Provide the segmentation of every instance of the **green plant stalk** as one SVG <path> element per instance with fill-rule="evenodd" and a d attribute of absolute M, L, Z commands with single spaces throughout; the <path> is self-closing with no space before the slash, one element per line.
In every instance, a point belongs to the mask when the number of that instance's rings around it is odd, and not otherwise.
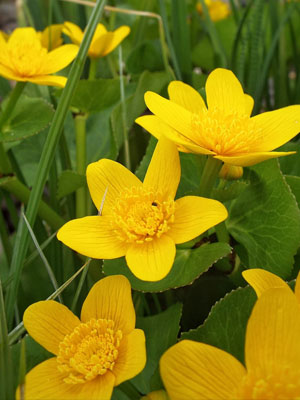
<path fill-rule="evenodd" d="M 88 272 L 89 266 L 91 259 L 88 259 L 87 264 L 86 262 L 86 267 L 81 275 L 78 285 L 76 289 L 75 295 L 74 295 L 71 307 L 71 311 L 74 312 L 75 312 L 75 310 L 78 300 L 80 294 L 85 280 Z"/>
<path fill-rule="evenodd" d="M 211 19 L 209 13 L 207 6 L 204 0 L 200 0 L 202 6 L 203 12 L 205 18 L 207 29 L 215 51 L 218 55 L 220 59 L 220 67 L 222 67 L 226 68 L 227 66 L 227 61 L 225 51 L 221 42 L 217 31 L 214 24 Z"/>
<path fill-rule="evenodd" d="M 93 80 L 96 79 L 96 75 L 98 63 L 98 59 L 89 57 L 89 62 L 90 60 L 89 74 L 88 78 L 89 80 Z"/>
<path fill-rule="evenodd" d="M 66 221 L 60 216 L 50 207 L 42 200 L 41 200 L 38 206 L 37 211 L 40 218 L 44 220 L 55 230 L 59 229 Z M 9 179 L 1 185 L 1 187 L 17 197 L 20 201 L 26 205 L 29 200 L 31 192 L 27 187 L 16 178 L 14 179 Z"/>
<path fill-rule="evenodd" d="M 8 264 L 10 264 L 12 257 L 12 246 L 10 242 L 8 233 L 6 228 L 6 224 L 1 210 L 0 208 L 0 236 L 4 251 Z M 2 195 L 1 197 L 0 195 L 0 201 L 1 199 Z"/>
<path fill-rule="evenodd" d="M 77 172 L 81 175 L 85 176 L 86 172 L 86 123 L 87 115 L 83 114 L 78 114 L 75 118 L 76 145 L 76 158 Z M 76 191 L 76 217 L 79 218 L 86 216 L 86 212 L 87 206 L 86 202 L 87 196 L 86 189 L 86 185 L 83 186 Z"/>
<path fill-rule="evenodd" d="M 16 86 L 11 93 L 7 104 L 5 108 L 0 115 L 0 133 L 5 123 L 8 119 L 13 111 L 16 104 L 25 86 L 26 82 L 17 82 Z M 7 155 L 2 142 L 0 142 L 0 174 L 8 174 L 12 172 L 12 167 L 9 159 Z"/>
<path fill-rule="evenodd" d="M 123 47 L 119 46 L 119 64 L 120 84 L 121 106 L 122 124 L 124 140 L 124 149 L 125 161 L 125 165 L 129 170 L 131 169 L 131 165 L 130 152 L 128 134 L 127 127 L 126 108 L 125 97 L 124 78 L 123 74 L 122 53 L 122 48 Z"/>
<path fill-rule="evenodd" d="M 221 242 L 229 243 L 230 241 L 230 237 L 228 232 L 224 221 L 219 224 L 215 226 L 215 230 L 217 237 L 218 241 Z"/>
<path fill-rule="evenodd" d="M 26 214 L 29 224 L 33 227 L 36 217 L 38 208 L 46 181 L 55 153 L 56 148 L 60 138 L 63 126 L 71 101 L 74 92 L 82 72 L 90 44 L 100 17 L 104 8 L 105 0 L 97 0 L 89 21 L 77 56 L 72 66 L 66 86 L 63 91 L 46 140 L 38 167 L 38 171 L 28 204 Z M 11 266 L 11 270 L 15 275 L 14 279 L 7 293 L 6 304 L 6 308 L 8 327 L 12 327 L 14 306 L 17 297 L 23 263 L 25 259 L 29 243 L 29 234 L 24 223 L 20 229 L 19 240 L 15 246 Z"/>
<path fill-rule="evenodd" d="M 211 194 L 214 185 L 217 178 L 222 165 L 222 161 L 216 159 L 211 156 L 207 156 L 206 164 L 205 165 L 202 173 L 200 185 L 199 194 L 200 196 L 209 198 Z"/>

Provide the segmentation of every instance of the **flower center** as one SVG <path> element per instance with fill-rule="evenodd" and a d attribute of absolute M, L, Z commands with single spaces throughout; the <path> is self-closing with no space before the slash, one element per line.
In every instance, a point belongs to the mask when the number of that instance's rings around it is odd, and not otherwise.
<path fill-rule="evenodd" d="M 300 370 L 293 370 L 288 367 L 284 368 L 280 367 L 280 371 L 274 373 L 267 376 L 261 377 L 257 375 L 251 374 L 246 375 L 241 383 L 240 387 L 235 398 L 239 399 L 248 400 L 300 400 Z"/>
<path fill-rule="evenodd" d="M 235 155 L 253 151 L 259 143 L 262 133 L 261 129 L 256 127 L 254 121 L 249 116 L 236 113 L 226 115 L 216 108 L 207 110 L 203 110 L 198 114 L 193 114 L 192 119 L 192 127 L 195 133 L 193 140 L 199 145 L 220 155 Z"/>
<path fill-rule="evenodd" d="M 145 189 L 142 187 L 132 187 L 132 188 L 124 190 L 116 200 L 113 211 L 112 220 L 113 228 L 117 236 L 123 241 L 130 243 L 134 242 L 139 243 L 146 241 L 151 241 L 155 237 L 159 237 L 170 229 L 170 224 L 174 221 L 175 203 L 173 199 L 164 200 L 162 194 L 154 191 Z"/>
<path fill-rule="evenodd" d="M 120 330 L 114 331 L 114 321 L 103 319 L 91 319 L 89 322 L 78 325 L 71 334 L 65 336 L 64 340 L 59 345 L 59 353 L 57 357 L 58 370 L 67 375 L 64 379 L 64 383 L 75 384 L 82 383 L 92 380 L 99 375 L 104 375 L 109 370 L 113 370 L 118 354 L 118 350 L 122 337 L 122 333 Z"/>

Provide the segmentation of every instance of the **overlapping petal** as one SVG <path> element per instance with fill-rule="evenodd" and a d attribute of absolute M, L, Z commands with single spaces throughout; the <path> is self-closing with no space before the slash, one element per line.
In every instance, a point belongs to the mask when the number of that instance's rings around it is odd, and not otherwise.
<path fill-rule="evenodd" d="M 118 385 L 125 381 L 130 379 L 135 376 L 142 371 L 146 363 L 145 335 L 143 331 L 139 329 L 134 329 L 132 332 L 122 339 L 122 346 L 121 346 L 118 354 L 118 358 L 114 367 L 113 372 L 116 377 L 115 385 Z"/>
<path fill-rule="evenodd" d="M 37 46 L 42 47 L 37 33 L 34 28 L 28 27 L 22 27 L 20 28 L 16 28 L 11 34 L 8 39 L 7 43 L 8 47 L 12 49 L 21 45 L 19 44 L 23 42 L 34 43 L 36 47 Z"/>
<path fill-rule="evenodd" d="M 186 196 L 175 201 L 176 203 L 175 217 L 170 230 L 167 234 L 173 239 L 176 244 L 183 243 L 196 237 L 210 228 L 218 224 L 226 219 L 228 215 L 226 208 L 218 201 L 201 197 L 193 196 Z"/>
<path fill-rule="evenodd" d="M 145 242 L 142 244 L 131 244 L 126 254 L 126 259 L 128 266 L 134 275 L 138 278 L 145 281 L 157 281 L 163 279 L 170 271 L 174 261 L 176 250 L 174 242 L 171 238 L 166 235 L 162 235 L 160 238 L 156 238 L 149 242 Z"/>
<path fill-rule="evenodd" d="M 51 86 L 55 86 L 63 88 L 66 85 L 67 79 L 66 77 L 54 75 L 48 75 L 44 76 L 35 76 L 22 79 L 20 77 L 16 77 L 13 79 L 20 81 L 25 81 L 37 84 Z"/>
<path fill-rule="evenodd" d="M 111 225 L 111 221 L 109 216 L 91 216 L 72 220 L 66 223 L 57 233 L 57 238 L 74 250 L 86 256 L 99 259 L 111 259 L 120 257 L 125 255 L 127 248 L 126 244 L 118 239 Z"/>
<path fill-rule="evenodd" d="M 179 183 L 181 174 L 180 161 L 178 152 L 175 144 L 163 137 L 157 144 L 143 182 L 143 187 L 154 190 L 156 192 L 162 193 L 163 197 L 167 199 L 169 198 L 173 199 L 175 197 Z"/>
<path fill-rule="evenodd" d="M 106 159 L 102 159 L 99 161 L 88 165 L 87 170 L 87 181 L 91 197 L 98 211 L 102 202 L 105 191 L 106 192 L 102 214 L 109 214 L 111 208 L 114 204 L 116 199 L 120 194 L 123 191 L 127 188 L 142 186 L 142 182 L 137 177 L 121 164 L 111 160 Z"/>
<path fill-rule="evenodd" d="M 64 339 L 65 335 L 69 334 L 80 324 L 80 320 L 65 306 L 55 301 L 41 301 L 31 305 L 26 309 L 23 317 L 24 325 L 29 334 L 41 345 L 57 356 L 59 348 L 59 343 Z"/>
<path fill-rule="evenodd" d="M 68 36 L 69 36 L 73 43 L 80 45 L 81 42 L 83 38 L 83 33 L 81 29 L 75 24 L 71 22 L 66 21 L 64 24 L 63 33 L 64 33 Z"/>
<path fill-rule="evenodd" d="M 292 291 L 286 288 L 276 288 L 268 290 L 261 295 L 254 307 L 247 326 L 245 349 L 245 358 L 247 370 L 255 372 L 259 371 L 261 376 L 271 376 L 287 366 L 292 370 L 299 371 L 300 359 L 300 344 L 299 340 L 300 334 L 300 306 L 295 296 Z"/>
<path fill-rule="evenodd" d="M 206 109 L 205 103 L 201 96 L 195 89 L 188 85 L 180 81 L 172 81 L 168 87 L 168 91 L 170 100 L 183 107 L 189 111 L 193 113 L 198 113 L 204 109 Z"/>
<path fill-rule="evenodd" d="M 63 27 L 63 24 L 54 24 L 45 28 L 43 32 L 38 32 L 41 42 L 42 46 L 48 50 L 52 50 L 62 45 L 62 39 L 61 35 Z"/>
<path fill-rule="evenodd" d="M 115 322 L 114 328 L 117 330 L 120 329 L 124 335 L 133 331 L 135 326 L 135 312 L 131 295 L 131 288 L 128 280 L 123 276 L 119 275 L 117 276 L 110 276 L 97 282 L 90 291 L 83 304 L 81 312 L 81 321 L 86 322 L 93 318 L 98 319 L 109 319 Z"/>
<path fill-rule="evenodd" d="M 66 384 L 63 380 L 64 375 L 58 371 L 56 358 L 52 358 L 34 367 L 26 376 L 25 387 L 25 398 L 29 400 L 79 400 L 84 400 L 88 399 L 95 400 L 110 400 L 115 382 L 115 376 L 109 371 L 104 374 L 84 384 L 80 384 L 74 385 L 70 384 Z M 16 395 L 18 400 L 20 397 L 19 388 Z"/>
<path fill-rule="evenodd" d="M 45 60 L 45 64 L 42 71 L 42 74 L 51 74 L 61 70 L 71 63 L 76 56 L 78 52 L 79 48 L 77 45 L 68 44 L 59 47 L 49 52 L 46 56 Z"/>
<path fill-rule="evenodd" d="M 108 32 L 98 37 L 95 35 L 93 39 L 93 41 L 89 49 L 88 53 L 90 57 L 95 58 L 99 58 L 105 55 L 105 51 L 110 45 L 110 44 L 113 40 L 114 35 L 113 32 Z"/>
<path fill-rule="evenodd" d="M 114 50 L 129 34 L 130 33 L 130 29 L 129 26 L 124 26 L 126 25 L 122 26 L 121 26 L 114 31 L 112 40 L 110 41 L 103 54 L 103 56 L 107 55 L 108 54 Z"/>
<path fill-rule="evenodd" d="M 276 275 L 268 271 L 261 269 L 248 269 L 250 270 L 243 271 L 242 274 L 245 280 L 252 286 L 256 293 L 258 298 L 267 290 L 274 288 L 283 288 L 290 289 L 286 282 Z"/>
<path fill-rule="evenodd" d="M 243 153 L 242 155 L 230 156 L 214 156 L 214 158 L 218 159 L 224 162 L 225 163 L 232 165 L 245 167 L 247 166 L 251 166 L 261 162 L 264 161 L 275 158 L 288 155 L 295 154 L 295 152 L 255 152 L 253 153 Z"/>
<path fill-rule="evenodd" d="M 193 399 L 202 400 L 209 400 L 232 399 L 234 393 L 240 382 L 245 375 L 246 371 L 242 364 L 231 355 L 221 350 L 206 344 L 184 340 L 169 348 L 163 355 L 160 361 L 160 370 L 162 379 L 169 395 L 172 400 L 189 400 Z"/>

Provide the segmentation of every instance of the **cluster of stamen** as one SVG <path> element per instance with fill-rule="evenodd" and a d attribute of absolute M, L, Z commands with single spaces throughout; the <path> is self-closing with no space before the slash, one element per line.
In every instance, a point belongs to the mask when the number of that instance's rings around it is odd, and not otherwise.
<path fill-rule="evenodd" d="M 300 400 L 300 370 L 294 370 L 289 367 L 284 367 L 280 366 L 280 371 L 271 373 L 266 376 L 262 376 L 259 374 L 247 374 L 241 383 L 237 393 L 233 398 L 244 400 L 262 400 L 260 399 L 269 400 Z"/>
<path fill-rule="evenodd" d="M 114 321 L 103 319 L 91 319 L 89 322 L 78 325 L 71 334 L 65 336 L 64 340 L 59 344 L 59 353 L 57 357 L 57 362 L 58 370 L 65 375 L 64 382 L 70 384 L 77 384 L 92 380 L 99 375 L 104 375 L 109 370 L 113 370 L 118 354 L 118 350 L 122 337 L 122 333 L 120 330 L 114 331 Z"/>
<path fill-rule="evenodd" d="M 132 187 L 132 188 L 124 190 L 116 200 L 115 205 L 112 211 L 112 225 L 116 235 L 119 239 L 128 243 L 141 243 L 153 240 L 155 237 L 159 237 L 170 229 L 170 226 L 174 220 L 175 204 L 174 199 L 164 199 L 160 193 L 140 187 Z"/>
<path fill-rule="evenodd" d="M 247 152 L 255 151 L 261 137 L 262 133 L 261 129 L 257 128 L 253 120 L 247 115 L 242 115 L 235 112 L 229 115 L 226 115 L 217 108 L 213 108 L 208 110 L 203 110 L 198 114 L 192 114 L 192 127 L 194 135 L 191 139 L 200 146 L 221 155 L 235 155 Z"/>

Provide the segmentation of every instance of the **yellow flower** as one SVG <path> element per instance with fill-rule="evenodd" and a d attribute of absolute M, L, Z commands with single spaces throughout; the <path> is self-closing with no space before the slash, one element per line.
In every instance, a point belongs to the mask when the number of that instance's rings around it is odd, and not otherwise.
<path fill-rule="evenodd" d="M 65 45 L 49 52 L 42 46 L 38 33 L 31 27 L 19 28 L 15 29 L 6 42 L 2 35 L 0 35 L 0 75 L 11 80 L 36 83 L 37 84 L 64 87 L 67 79 L 62 76 L 58 76 L 50 75 L 66 67 L 76 57 L 78 50 L 78 46 L 72 45 Z"/>
<path fill-rule="evenodd" d="M 166 391 L 164 390 L 156 390 L 158 391 L 154 391 L 145 396 L 142 397 L 141 400 L 169 400 L 169 398 Z"/>
<path fill-rule="evenodd" d="M 292 152 L 272 152 L 272 150 L 286 143 L 300 131 L 300 105 L 294 105 L 277 110 L 263 113 L 250 118 L 253 106 L 253 100 L 251 96 L 244 94 L 241 84 L 231 71 L 219 68 L 209 74 L 206 84 L 207 108 L 199 93 L 190 86 L 179 81 L 170 82 L 168 89 L 170 101 L 152 92 L 147 92 L 144 97 L 148 108 L 155 114 L 139 118 L 135 121 L 156 137 L 164 135 L 177 144 L 180 150 L 200 154 L 206 154 L 232 165 L 243 166 L 250 166 L 271 158 L 292 154 Z"/>
<path fill-rule="evenodd" d="M 205 0 L 205 3 L 208 9 L 210 17 L 212 21 L 218 21 L 226 18 L 230 15 L 231 11 L 231 10 L 228 3 L 224 1 L 220 0 Z M 203 9 L 201 3 L 197 3 L 196 6 L 198 12 L 202 15 L 203 13 Z"/>
<path fill-rule="evenodd" d="M 104 57 L 115 49 L 123 40 L 130 32 L 130 28 L 127 26 L 122 26 L 114 31 L 108 31 L 103 24 L 98 24 L 91 43 L 88 53 L 89 57 L 93 58 L 97 58 Z M 78 45 L 81 43 L 84 34 L 80 28 L 76 25 L 70 22 L 65 22 L 63 32 L 64 33 L 69 36 L 73 43 Z"/>
<path fill-rule="evenodd" d="M 171 400 L 198 400 L 205 399 L 218 400 L 222 399 L 267 400 L 284 399 L 295 400 L 300 398 L 300 306 L 294 294 L 288 288 L 273 288 L 263 293 L 257 301 L 253 309 L 247 325 L 245 345 L 245 367 L 236 359 L 232 355 L 212 346 L 202 343 L 184 340 L 170 348 L 162 357 L 160 362 L 161 376 Z"/>
<path fill-rule="evenodd" d="M 285 288 L 291 290 L 289 286 L 286 282 L 276 275 L 268 271 L 261 269 L 248 269 L 250 270 L 243 271 L 242 274 L 245 280 L 252 286 L 256 293 L 259 298 L 263 292 L 269 289 L 276 288 Z M 295 288 L 295 296 L 300 304 L 300 273 L 299 273 L 296 281 Z"/>
<path fill-rule="evenodd" d="M 61 34 L 62 34 L 63 24 L 54 24 L 47 27 L 41 32 L 37 32 L 41 42 L 42 46 L 48 50 L 52 50 L 62 45 L 63 42 Z"/>
<path fill-rule="evenodd" d="M 144 368 L 146 360 L 145 339 L 143 330 L 135 329 L 135 312 L 132 301 L 130 284 L 125 277 L 118 275 L 102 279 L 93 286 L 83 304 L 81 312 L 81 320 L 76 316 L 65 306 L 55 301 L 40 301 L 28 307 L 23 315 L 24 324 L 29 334 L 40 344 L 56 356 L 49 359 L 36 366 L 25 376 L 25 399 L 32 400 L 77 400 L 96 399 L 107 400 L 111 398 L 113 387 L 135 376 Z M 16 397 L 19 398 L 19 389 Z"/>
<path fill-rule="evenodd" d="M 7 41 L 7 40 L 9 36 L 6 32 L 0 30 L 0 36 L 4 37 L 2 38 Z"/>
<path fill-rule="evenodd" d="M 235 180 L 240 179 L 243 175 L 243 167 L 231 165 L 226 163 L 224 163 L 221 168 L 221 169 L 219 173 L 219 177 L 223 179 L 230 180 Z"/>
<path fill-rule="evenodd" d="M 121 257 L 125 255 L 128 266 L 134 275 L 143 280 L 150 281 L 157 281 L 165 277 L 171 269 L 174 261 L 176 250 L 175 244 L 183 243 L 196 237 L 210 228 L 226 219 L 227 215 L 227 210 L 222 204 L 214 200 L 193 196 L 187 196 L 174 201 L 175 196 L 180 179 L 180 163 L 178 151 L 173 143 L 163 138 L 157 145 L 150 163 L 143 183 L 132 173 L 119 163 L 106 159 L 90 164 L 87 169 L 87 180 L 92 199 L 98 210 L 102 208 L 103 199 L 105 195 L 104 205 L 101 216 L 91 216 L 70 221 L 59 230 L 57 237 L 68 246 L 82 254 L 93 258 L 104 259 L 111 259 Z"/>

